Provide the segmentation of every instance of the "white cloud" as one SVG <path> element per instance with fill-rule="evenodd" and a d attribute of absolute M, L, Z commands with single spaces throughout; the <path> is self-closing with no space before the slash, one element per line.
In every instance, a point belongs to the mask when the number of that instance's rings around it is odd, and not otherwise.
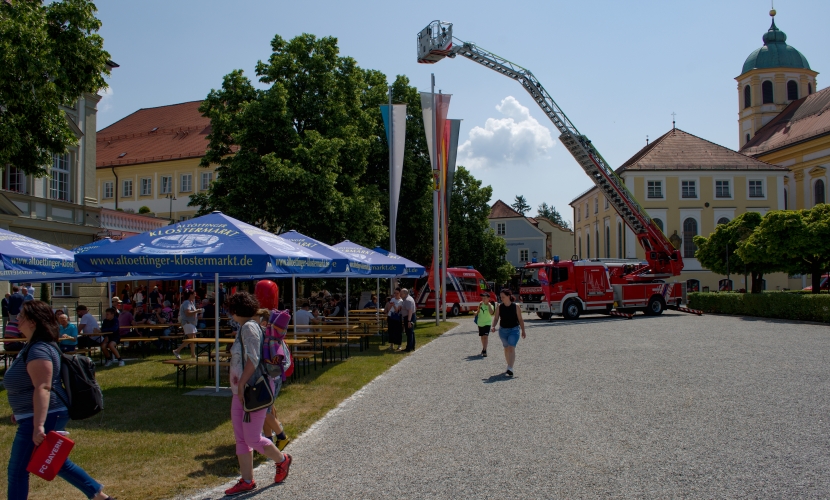
<path fill-rule="evenodd" d="M 468 138 L 459 148 L 459 163 L 471 168 L 484 168 L 527 164 L 538 159 L 549 157 L 549 150 L 556 145 L 549 130 L 530 115 L 528 108 L 522 105 L 512 96 L 507 96 L 495 109 L 503 116 L 499 118 L 487 118 L 483 128 L 477 126 L 470 131 Z"/>
<path fill-rule="evenodd" d="M 99 113 L 107 111 L 112 108 L 112 101 L 113 91 L 112 86 L 108 86 L 107 88 L 100 92 L 100 94 L 102 97 L 97 106 L 97 108 Z"/>

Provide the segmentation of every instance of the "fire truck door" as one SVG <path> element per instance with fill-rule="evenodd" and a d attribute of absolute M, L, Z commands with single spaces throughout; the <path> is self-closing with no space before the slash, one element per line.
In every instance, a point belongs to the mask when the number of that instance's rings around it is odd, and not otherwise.
<path fill-rule="evenodd" d="M 586 274 L 586 297 L 602 295 L 606 292 L 605 274 L 602 269 L 591 269 Z"/>

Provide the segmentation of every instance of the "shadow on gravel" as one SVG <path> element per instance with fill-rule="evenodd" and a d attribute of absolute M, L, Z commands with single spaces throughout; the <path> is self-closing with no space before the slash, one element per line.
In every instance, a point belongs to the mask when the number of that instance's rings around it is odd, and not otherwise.
<path fill-rule="evenodd" d="M 239 499 L 245 499 L 254 498 L 258 496 L 262 493 L 274 488 L 278 487 L 279 485 L 272 483 L 270 485 L 263 487 L 258 487 L 250 492 L 236 495 L 235 494 L 234 498 Z M 228 498 L 227 496 L 221 493 L 214 493 L 203 497 L 199 496 L 199 500 L 216 500 Z"/>
<path fill-rule="evenodd" d="M 502 373 L 503 374 L 493 375 L 485 379 L 482 379 L 483 383 L 487 383 L 487 384 L 491 383 L 507 381 L 511 380 L 515 377 L 509 377 L 506 375 Z"/>
<path fill-rule="evenodd" d="M 478 355 L 474 355 L 468 356 L 463 360 L 467 361 L 473 361 L 482 360 L 484 359 L 480 354 Z"/>

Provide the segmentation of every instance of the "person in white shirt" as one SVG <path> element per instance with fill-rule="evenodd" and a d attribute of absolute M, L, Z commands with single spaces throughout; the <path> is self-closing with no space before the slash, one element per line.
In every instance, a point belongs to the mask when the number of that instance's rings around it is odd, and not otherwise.
<path fill-rule="evenodd" d="M 404 328 L 407 336 L 407 345 L 403 352 L 410 352 L 415 350 L 415 337 L 414 330 L 416 322 L 416 304 L 414 300 L 409 294 L 408 289 L 404 288 L 400 292 L 402 300 L 400 307 L 400 311 Z"/>
<path fill-rule="evenodd" d="M 320 324 L 321 320 L 315 317 L 309 309 L 310 307 L 309 302 L 305 301 L 301 305 L 301 309 L 297 311 L 294 316 L 295 325 L 297 325 L 297 332 L 309 332 L 311 328 L 300 328 L 301 325 L 313 325 Z"/>
<path fill-rule="evenodd" d="M 98 320 L 90 313 L 85 305 L 78 305 L 76 309 L 78 320 L 78 329 L 80 334 L 89 334 L 96 333 L 96 330 L 100 331 L 100 326 Z M 79 335 L 79 340 L 78 347 L 93 347 L 98 346 L 103 341 L 103 337 L 95 337 Z"/>
<path fill-rule="evenodd" d="M 396 343 L 399 351 L 402 343 L 402 336 L 403 326 L 400 312 L 402 302 L 400 289 L 396 288 L 393 296 L 389 298 L 385 308 L 388 318 L 388 333 L 390 345 L 390 350 L 395 350 Z"/>

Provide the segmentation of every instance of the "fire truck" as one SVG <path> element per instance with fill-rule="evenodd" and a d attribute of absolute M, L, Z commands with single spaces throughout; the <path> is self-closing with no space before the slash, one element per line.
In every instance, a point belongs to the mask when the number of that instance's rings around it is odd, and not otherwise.
<path fill-rule="evenodd" d="M 652 314 L 660 314 L 669 306 L 688 312 L 697 312 L 681 307 L 685 302 L 685 283 L 665 283 L 672 277 L 679 276 L 684 266 L 681 255 L 630 192 L 588 138 L 577 129 L 534 75 L 527 69 L 469 42 L 464 42 L 453 37 L 453 24 L 448 22 L 434 21 L 417 34 L 417 58 L 419 63 L 433 64 L 445 58 L 464 57 L 519 82 L 539 106 L 560 133 L 559 139 L 632 231 L 645 252 L 645 262 L 638 264 L 623 263 L 619 265 L 593 260 L 580 260 L 576 255 L 569 261 L 553 261 L 529 265 L 538 275 L 540 293 L 526 293 L 540 297 L 537 308 L 545 304 L 546 310 L 537 311 L 546 314 L 561 314 L 567 318 L 575 318 L 584 312 L 603 312 L 630 318 L 632 312 L 640 310 Z"/>

